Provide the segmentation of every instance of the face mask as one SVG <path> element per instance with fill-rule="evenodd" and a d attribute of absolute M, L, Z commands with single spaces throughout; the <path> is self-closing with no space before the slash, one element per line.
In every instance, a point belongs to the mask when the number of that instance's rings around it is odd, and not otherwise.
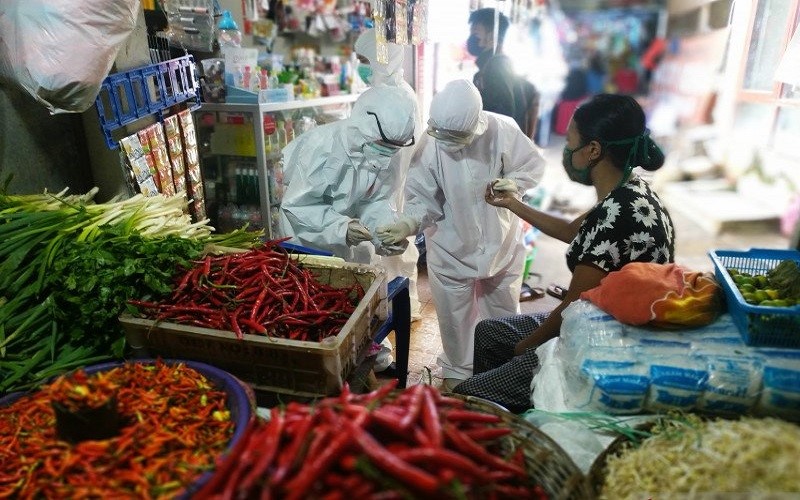
<path fill-rule="evenodd" d="M 357 71 L 359 76 L 365 84 L 369 84 L 373 74 L 372 66 L 363 63 L 359 63 L 357 67 Z"/>
<path fill-rule="evenodd" d="M 562 163 L 569 178 L 574 181 L 584 185 L 591 186 L 592 184 L 590 173 L 592 165 L 587 166 L 585 169 L 576 169 L 572 163 L 572 157 L 574 153 L 587 146 L 589 144 L 585 144 L 575 149 L 571 149 L 565 146 L 562 155 Z"/>
<path fill-rule="evenodd" d="M 477 36 L 473 34 L 468 37 L 467 42 L 467 51 L 472 55 L 477 57 L 483 52 L 483 48 L 480 45 L 480 41 Z"/>
<path fill-rule="evenodd" d="M 386 146 L 381 144 L 373 143 L 369 143 L 365 146 L 372 149 L 382 156 L 387 157 L 391 157 L 395 155 L 400 148 L 394 148 Z"/>
<path fill-rule="evenodd" d="M 450 153 L 461 151 L 467 144 L 456 142 L 452 142 L 440 140 L 435 141 L 443 151 Z"/>
<path fill-rule="evenodd" d="M 366 143 L 362 149 L 364 159 L 360 167 L 375 172 L 388 168 L 391 162 L 393 154 L 390 154 L 379 145 L 371 143 Z"/>

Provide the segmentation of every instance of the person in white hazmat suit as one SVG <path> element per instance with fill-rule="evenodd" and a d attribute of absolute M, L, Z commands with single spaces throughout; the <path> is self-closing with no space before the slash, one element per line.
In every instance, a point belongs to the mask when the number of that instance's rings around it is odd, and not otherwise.
<path fill-rule="evenodd" d="M 537 184 L 542 177 L 545 161 L 540 151 L 510 117 L 482 111 L 482 101 L 477 88 L 468 80 L 460 79 L 448 83 L 432 100 L 427 130 L 415 150 L 406 184 L 406 204 L 402 215 L 394 225 L 378 227 L 377 233 L 384 244 L 396 244 L 423 228 L 426 237 L 428 276 L 439 324 L 443 352 L 439 359 L 446 391 L 472 374 L 474 329 L 480 319 L 502 316 L 518 310 L 525 254 L 520 221 L 485 202 L 484 197 L 487 185 L 492 184 L 495 190 L 523 193 Z"/>
<path fill-rule="evenodd" d="M 408 244 L 407 240 L 387 245 L 372 235 L 372 231 L 378 226 L 392 223 L 398 216 L 392 208 L 396 173 L 390 166 L 392 158 L 400 149 L 414 144 L 413 136 L 415 103 L 403 90 L 391 87 L 367 89 L 356 101 L 348 118 L 314 128 L 291 142 L 283 149 L 284 171 L 284 193 L 280 211 L 281 231 L 295 242 L 305 246 L 329 251 L 345 260 L 369 263 L 373 248 L 362 248 L 363 252 L 353 252 L 354 248 L 374 245 L 374 252 L 380 255 L 394 255 L 404 252 Z"/>
<path fill-rule="evenodd" d="M 386 43 L 388 58 L 385 64 L 378 61 L 378 49 L 374 27 L 361 32 L 354 45 L 354 50 L 360 62 L 357 71 L 362 80 L 372 87 L 388 86 L 403 89 L 417 104 L 417 96 L 412 87 L 405 81 L 403 68 L 405 47 L 392 43 Z M 417 264 L 419 257 L 419 252 L 414 242 L 416 235 L 411 235 L 409 239 L 409 244 L 405 252 L 399 255 L 382 257 L 378 256 L 376 264 L 381 265 L 386 269 L 389 281 L 398 276 L 408 277 L 412 321 L 420 318 L 420 305 L 417 288 Z M 404 204 L 404 186 L 414 148 L 402 148 L 392 159 L 392 169 L 397 172 L 394 200 L 396 209 L 402 212 Z M 415 140 L 419 142 L 423 129 L 421 108 L 417 105 L 415 112 Z"/>

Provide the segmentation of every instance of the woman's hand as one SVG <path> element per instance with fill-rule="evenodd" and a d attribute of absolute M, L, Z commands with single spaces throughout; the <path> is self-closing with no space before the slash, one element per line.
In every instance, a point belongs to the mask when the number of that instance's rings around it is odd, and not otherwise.
<path fill-rule="evenodd" d="M 538 347 L 536 339 L 533 335 L 529 335 L 529 336 L 517 343 L 515 347 L 514 351 L 515 357 L 523 354 L 530 348 L 534 347 Z"/>
<path fill-rule="evenodd" d="M 494 206 L 507 208 L 517 200 L 516 193 L 513 191 L 498 191 L 493 189 L 493 182 L 486 185 L 485 198 L 486 202 Z"/>

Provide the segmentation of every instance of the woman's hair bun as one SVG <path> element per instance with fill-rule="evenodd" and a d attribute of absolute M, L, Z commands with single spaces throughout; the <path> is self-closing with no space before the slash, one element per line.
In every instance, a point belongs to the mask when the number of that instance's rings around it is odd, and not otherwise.
<path fill-rule="evenodd" d="M 634 165 L 640 166 L 646 170 L 651 171 L 657 170 L 664 164 L 665 158 L 664 154 L 661 149 L 647 133 L 643 138 L 644 142 L 641 147 L 638 148 L 636 158 L 634 158 Z"/>

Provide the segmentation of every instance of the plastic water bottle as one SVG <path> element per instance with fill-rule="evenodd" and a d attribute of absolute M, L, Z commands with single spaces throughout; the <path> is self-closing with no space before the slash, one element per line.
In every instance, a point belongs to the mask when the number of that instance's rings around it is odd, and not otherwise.
<path fill-rule="evenodd" d="M 224 10 L 221 18 L 217 25 L 218 33 L 217 38 L 220 48 L 224 52 L 225 47 L 241 47 L 242 35 L 229 10 Z"/>

